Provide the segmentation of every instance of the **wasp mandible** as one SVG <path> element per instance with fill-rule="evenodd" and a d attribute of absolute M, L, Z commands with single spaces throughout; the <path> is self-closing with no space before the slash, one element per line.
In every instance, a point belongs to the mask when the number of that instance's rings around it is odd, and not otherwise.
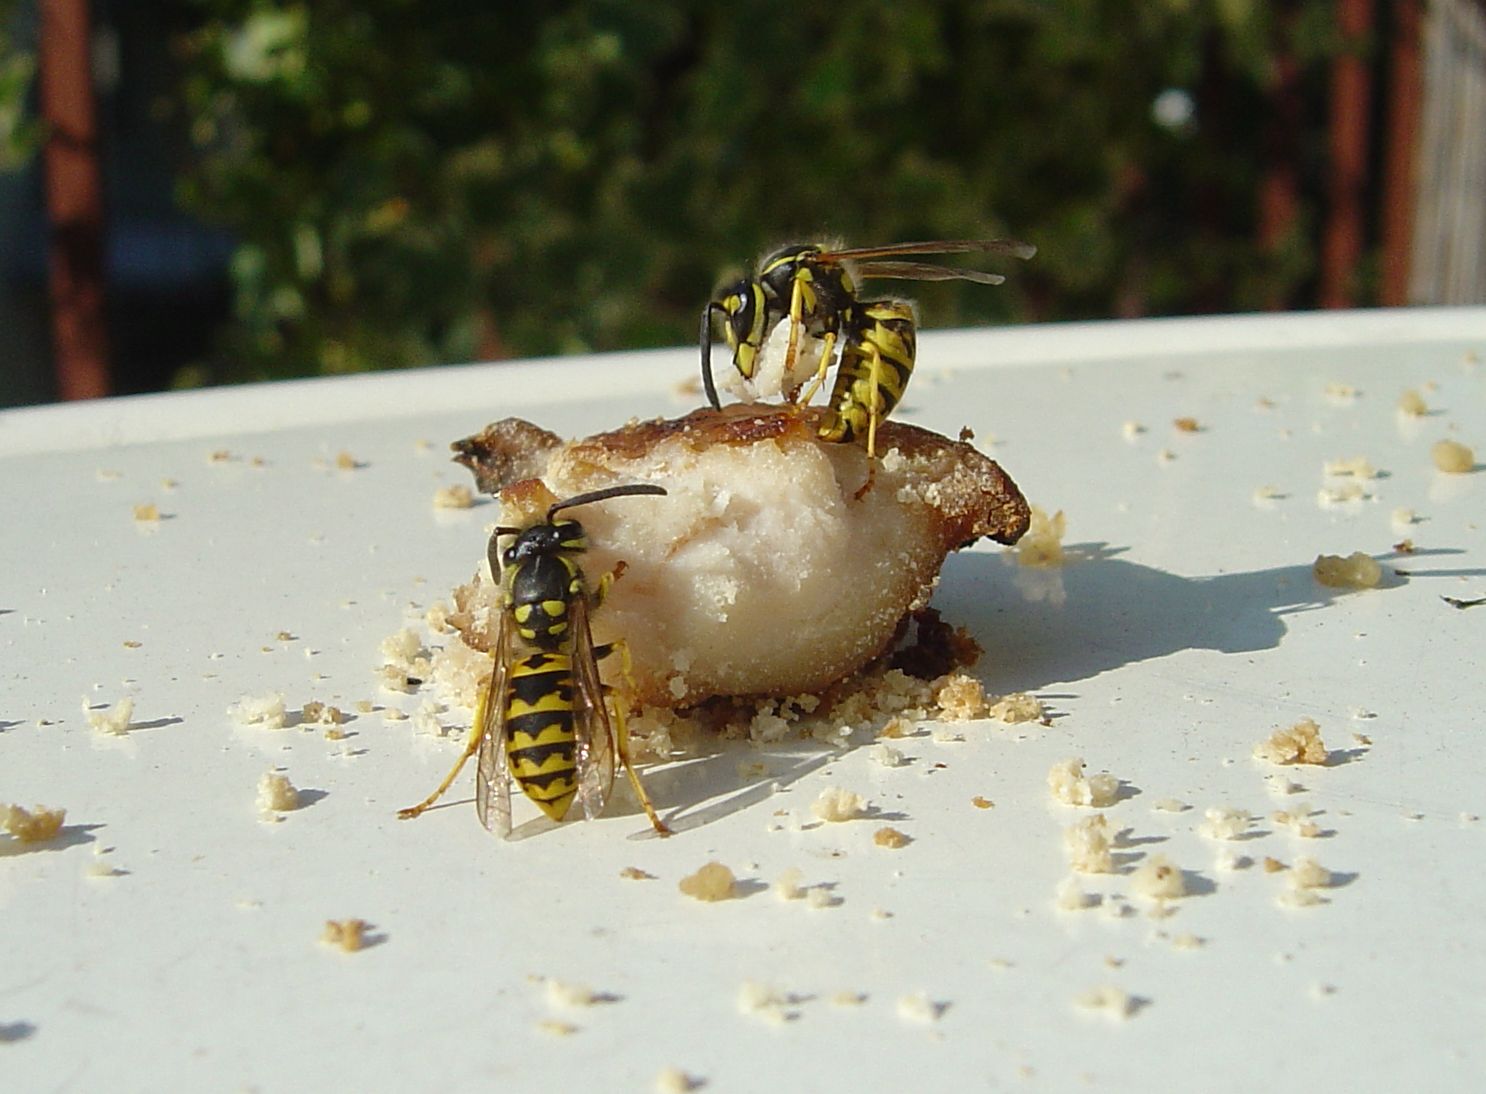
<path fill-rule="evenodd" d="M 822 340 L 818 369 L 799 400 L 807 404 L 823 383 L 835 352 L 840 348 L 840 365 L 819 434 L 826 440 L 848 442 L 865 436 L 869 456 L 875 455 L 876 428 L 899 403 L 913 368 L 916 345 L 916 320 L 911 303 L 896 299 L 861 301 L 856 283 L 865 279 L 964 280 L 991 286 L 1005 281 L 1003 275 L 916 261 L 911 256 L 982 253 L 1026 259 L 1035 254 L 1035 246 L 1010 240 L 941 240 L 842 250 L 823 243 L 793 245 L 779 249 L 759 263 L 756 274 L 733 284 L 708 303 L 701 316 L 700 343 L 703 383 L 711 406 L 721 408 L 710 363 L 714 314 L 719 315 L 735 369 L 747 380 L 754 376 L 767 335 L 781 320 L 791 321 L 783 373 L 788 378 L 794 368 L 802 331 Z"/>
<path fill-rule="evenodd" d="M 557 517 L 561 511 L 618 497 L 666 494 L 665 488 L 650 484 L 628 484 L 589 492 L 555 502 L 542 520 L 522 527 L 498 526 L 488 542 L 491 571 L 500 581 L 504 601 L 491 647 L 493 665 L 490 682 L 482 694 L 464 750 L 442 783 L 420 804 L 398 811 L 403 820 L 420 815 L 444 794 L 472 755 L 478 752 L 476 806 L 482 825 L 502 837 L 511 834 L 511 781 L 554 821 L 564 820 L 576 799 L 590 820 L 601 812 L 614 783 L 616 758 L 625 769 L 639 802 L 657 833 L 671 833 L 657 815 L 631 761 L 623 699 L 613 702 L 612 719 L 597 664 L 616 653 L 624 680 L 630 682 L 629 650 L 622 639 L 595 646 L 588 620 L 622 570 L 622 563 L 591 588 L 574 557 L 588 547 L 584 531 L 578 520 Z M 502 551 L 500 540 L 515 537 Z"/>

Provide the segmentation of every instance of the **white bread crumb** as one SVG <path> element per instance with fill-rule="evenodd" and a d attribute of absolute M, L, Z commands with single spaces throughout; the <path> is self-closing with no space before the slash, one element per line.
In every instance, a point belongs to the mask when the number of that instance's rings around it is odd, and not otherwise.
<path fill-rule="evenodd" d="M 1435 443 L 1431 449 L 1431 457 L 1434 465 L 1439 471 L 1447 473 L 1466 473 L 1471 471 L 1475 463 L 1474 452 L 1470 447 L 1460 442 L 1448 439 L 1444 439 Z"/>
<path fill-rule="evenodd" d="M 66 813 L 66 809 L 51 809 L 38 805 L 29 811 L 16 803 L 0 807 L 0 826 L 10 835 L 21 842 L 31 843 L 48 841 L 55 837 L 61 829 Z"/>
<path fill-rule="evenodd" d="M 1215 807 L 1205 810 L 1205 819 L 1199 827 L 1199 832 L 1207 838 L 1217 840 L 1233 840 L 1242 837 L 1249 829 L 1253 819 L 1249 811 L 1230 808 Z"/>
<path fill-rule="evenodd" d="M 1119 780 L 1106 772 L 1089 777 L 1084 776 L 1084 762 L 1076 757 L 1055 763 L 1048 772 L 1047 784 L 1052 797 L 1063 804 L 1101 808 L 1114 804 L 1118 796 Z"/>
<path fill-rule="evenodd" d="M 736 878 L 730 869 L 724 865 L 714 861 L 703 865 L 694 873 L 682 878 L 678 884 L 678 889 L 684 894 L 704 902 L 717 902 L 732 898 L 735 894 Z"/>
<path fill-rule="evenodd" d="M 811 806 L 811 812 L 818 819 L 829 822 L 844 822 L 861 817 L 866 812 L 866 802 L 861 796 L 851 791 L 840 788 L 830 787 L 823 790 Z"/>
<path fill-rule="evenodd" d="M 267 772 L 259 780 L 257 791 L 257 802 L 260 813 L 268 819 L 275 819 L 275 814 L 298 809 L 300 805 L 300 794 L 286 775 L 276 772 Z"/>
<path fill-rule="evenodd" d="M 83 704 L 84 712 L 91 728 L 100 733 L 117 736 L 127 734 L 134 709 L 134 699 L 130 696 L 123 696 L 114 705 L 101 710 L 92 710 L 85 699 Z"/>
<path fill-rule="evenodd" d="M 1301 764 L 1324 765 L 1327 760 L 1327 752 L 1317 723 L 1308 717 L 1290 726 L 1276 729 L 1264 740 L 1255 746 L 1254 757 L 1279 765 Z"/>

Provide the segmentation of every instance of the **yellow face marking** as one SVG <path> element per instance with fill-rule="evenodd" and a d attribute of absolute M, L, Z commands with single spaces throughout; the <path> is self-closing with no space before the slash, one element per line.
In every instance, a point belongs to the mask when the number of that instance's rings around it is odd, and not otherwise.
<path fill-rule="evenodd" d="M 513 615 L 515 619 L 518 623 L 524 624 L 528 622 L 532 611 L 532 605 L 528 604 L 521 604 L 514 607 Z"/>

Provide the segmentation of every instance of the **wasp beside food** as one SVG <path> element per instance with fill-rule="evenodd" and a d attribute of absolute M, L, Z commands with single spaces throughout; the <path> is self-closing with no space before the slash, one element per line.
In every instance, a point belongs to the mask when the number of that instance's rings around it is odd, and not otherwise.
<path fill-rule="evenodd" d="M 911 303 L 901 299 L 861 300 L 856 282 L 867 279 L 964 280 L 991 286 L 1005 281 L 999 274 L 911 260 L 911 256 L 982 253 L 1026 259 L 1035 254 L 1035 246 L 1010 240 L 939 240 L 844 250 L 824 244 L 791 245 L 774 252 L 759 264 L 756 274 L 733 284 L 708 303 L 701 316 L 700 344 L 703 382 L 711 406 L 721 408 L 710 361 L 714 314 L 719 315 L 734 367 L 745 381 L 755 377 L 770 332 L 785 319 L 789 324 L 783 367 L 789 401 L 808 403 L 822 384 L 839 349 L 840 363 L 820 429 L 822 439 L 843 442 L 865 439 L 869 457 L 876 455 L 876 428 L 900 402 L 915 363 L 917 320 Z M 808 386 L 792 381 L 803 334 L 820 340 L 818 365 Z"/>
<path fill-rule="evenodd" d="M 498 526 L 489 541 L 490 570 L 500 583 L 504 602 L 491 645 L 492 673 L 476 710 L 466 747 L 446 777 L 427 799 L 398 813 L 404 819 L 419 816 L 444 794 L 472 755 L 477 754 L 476 808 L 483 826 L 504 837 L 511 833 L 511 781 L 553 821 L 565 820 L 576 800 L 590 820 L 601 812 L 613 786 L 616 761 L 625 768 L 639 802 L 657 833 L 670 834 L 653 807 L 630 758 L 624 701 L 616 700 L 610 715 L 608 689 L 600 680 L 599 661 L 617 655 L 622 678 L 630 677 L 628 649 L 622 639 L 601 645 L 593 643 L 589 619 L 622 569 L 622 563 L 590 587 L 575 558 L 588 544 L 578 520 L 557 517 L 561 511 L 618 497 L 666 494 L 664 487 L 631 483 L 585 493 L 551 504 L 543 520 L 520 527 Z M 500 542 L 515 537 L 502 551 Z"/>

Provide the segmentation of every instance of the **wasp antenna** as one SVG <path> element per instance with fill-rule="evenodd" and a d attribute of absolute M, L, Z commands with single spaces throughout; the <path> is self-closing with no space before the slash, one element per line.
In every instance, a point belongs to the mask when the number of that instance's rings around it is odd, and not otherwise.
<path fill-rule="evenodd" d="M 644 483 L 634 483 L 615 486 L 581 494 L 559 501 L 549 508 L 547 518 L 549 524 L 557 512 L 561 510 L 618 497 L 638 495 L 664 495 L 668 492 L 659 485 Z"/>
<path fill-rule="evenodd" d="M 722 310 L 718 302 L 714 301 L 708 304 L 702 313 L 699 337 L 704 388 L 709 402 L 713 409 L 720 410 L 720 402 L 716 389 L 711 367 L 712 330 L 711 321 L 713 310 Z"/>

